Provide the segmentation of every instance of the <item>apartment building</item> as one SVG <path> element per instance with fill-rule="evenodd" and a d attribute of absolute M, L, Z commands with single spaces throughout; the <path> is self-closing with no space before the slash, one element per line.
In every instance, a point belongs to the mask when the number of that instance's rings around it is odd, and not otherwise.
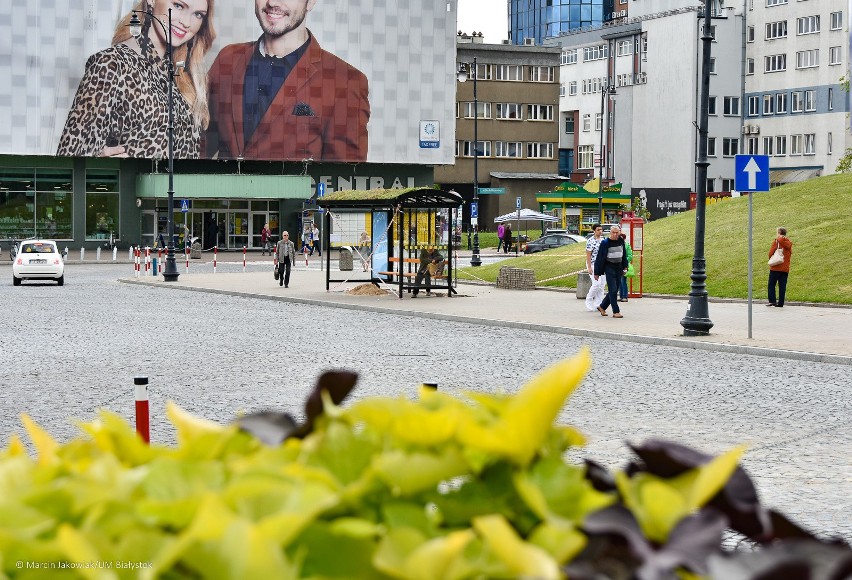
<path fill-rule="evenodd" d="M 526 204 L 535 204 L 535 191 L 554 186 L 565 180 L 558 177 L 559 62 L 561 50 L 557 47 L 516 46 L 509 44 L 483 44 L 480 37 L 474 38 L 460 33 L 457 40 L 457 66 L 465 71 L 467 80 L 457 82 L 455 164 L 435 166 L 435 181 L 445 189 L 455 188 L 468 202 L 473 199 L 474 165 L 480 192 L 480 224 L 488 225 L 495 216 L 515 210 L 515 198 L 521 196 Z"/>
<path fill-rule="evenodd" d="M 745 71 L 743 136 L 745 153 L 770 155 L 770 179 L 772 186 L 833 173 L 850 142 L 847 115 L 847 95 L 841 85 L 841 79 L 848 71 L 849 16 L 847 3 L 839 0 L 748 0 L 745 15 Z"/>

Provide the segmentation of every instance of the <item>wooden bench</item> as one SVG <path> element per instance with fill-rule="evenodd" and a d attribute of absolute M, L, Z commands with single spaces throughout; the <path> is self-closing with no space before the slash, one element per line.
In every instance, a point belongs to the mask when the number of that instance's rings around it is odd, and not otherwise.
<path fill-rule="evenodd" d="M 388 260 L 391 264 L 398 264 L 403 263 L 416 264 L 419 269 L 420 260 L 417 258 L 409 258 L 389 257 Z M 412 278 L 417 276 L 416 268 L 415 271 L 408 272 L 392 271 L 386 271 L 376 272 L 380 275 L 391 276 L 399 276 Z M 430 277 L 435 279 L 442 279 L 446 277 L 442 270 L 442 273 Z M 447 261 L 446 259 L 438 264 L 440 266 L 446 266 Z"/>

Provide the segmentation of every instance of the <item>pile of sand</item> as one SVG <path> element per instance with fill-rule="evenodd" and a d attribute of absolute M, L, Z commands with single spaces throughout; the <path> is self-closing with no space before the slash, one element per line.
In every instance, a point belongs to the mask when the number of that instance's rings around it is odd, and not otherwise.
<path fill-rule="evenodd" d="M 365 283 L 347 290 L 346 293 L 354 295 L 367 296 L 379 296 L 388 294 L 387 290 L 378 287 L 371 283 Z"/>

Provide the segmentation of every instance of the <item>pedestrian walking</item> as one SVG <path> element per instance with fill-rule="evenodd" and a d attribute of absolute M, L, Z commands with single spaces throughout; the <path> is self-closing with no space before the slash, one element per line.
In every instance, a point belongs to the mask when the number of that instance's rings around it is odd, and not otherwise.
<path fill-rule="evenodd" d="M 599 280 L 601 276 L 605 276 L 607 285 L 607 293 L 597 309 L 601 316 L 608 316 L 607 311 L 611 304 L 614 318 L 622 318 L 617 298 L 617 294 L 621 283 L 621 278 L 627 273 L 628 265 L 625 247 L 625 242 L 620 236 L 620 227 L 612 224 L 609 237 L 604 239 L 600 244 L 594 266 L 594 278 Z"/>
<path fill-rule="evenodd" d="M 498 244 L 497 251 L 499 254 L 503 246 L 503 240 L 504 236 L 505 228 L 504 224 L 500 223 L 498 226 L 497 230 Z"/>
<path fill-rule="evenodd" d="M 313 247 L 317 252 L 320 257 L 322 255 L 321 251 L 320 240 L 320 231 L 315 223 L 311 232 Z M 311 256 L 313 252 L 312 250 Z"/>
<path fill-rule="evenodd" d="M 271 231 L 269 227 L 268 223 L 265 223 L 261 231 L 261 236 L 262 256 L 269 252 L 269 255 L 272 255 L 272 247 L 270 241 Z"/>
<path fill-rule="evenodd" d="M 586 244 L 586 268 L 591 281 L 590 287 L 586 297 L 586 307 L 588 311 L 595 311 L 603 297 L 604 293 L 603 286 L 604 282 L 604 278 L 596 279 L 594 275 L 594 266 L 597 256 L 600 244 L 603 239 L 602 233 L 603 231 L 601 224 L 597 223 L 593 225 L 593 236 L 589 238 Z"/>
<path fill-rule="evenodd" d="M 505 253 L 509 253 L 513 242 L 512 232 L 511 225 L 507 223 L 504 229 L 503 240 L 503 244 Z"/>
<path fill-rule="evenodd" d="M 785 299 L 787 282 L 790 266 L 792 250 L 792 242 L 787 236 L 787 230 L 783 227 L 778 227 L 776 231 L 777 234 L 775 239 L 772 243 L 769 251 L 770 263 L 770 267 L 768 283 L 768 301 L 767 306 L 772 307 L 783 307 Z M 783 253 L 783 260 L 779 263 L 773 265 L 773 256 L 779 248 Z M 777 301 L 776 298 L 776 284 L 778 288 Z"/>
<path fill-rule="evenodd" d="M 279 271 L 279 286 L 289 287 L 289 281 L 291 272 L 291 268 L 295 262 L 295 249 L 294 244 L 290 241 L 288 232 L 283 230 L 281 240 L 277 243 L 275 251 L 275 257 L 277 258 Z"/>

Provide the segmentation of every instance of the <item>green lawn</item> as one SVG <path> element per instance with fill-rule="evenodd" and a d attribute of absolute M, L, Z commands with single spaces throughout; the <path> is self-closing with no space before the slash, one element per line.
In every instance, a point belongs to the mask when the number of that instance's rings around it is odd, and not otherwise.
<path fill-rule="evenodd" d="M 765 299 L 768 274 L 768 253 L 777 227 L 784 225 L 794 245 L 787 293 L 788 301 L 798 301 L 852 304 L 852 283 L 846 263 L 852 243 L 845 238 L 852 230 L 852 217 L 848 203 L 852 198 L 852 174 L 825 177 L 757 193 L 753 195 L 754 277 L 754 298 Z M 705 253 L 707 272 L 707 290 L 711 297 L 747 298 L 748 272 L 748 197 L 740 197 L 708 205 L 706 213 Z M 689 293 L 694 245 L 695 211 L 691 211 L 645 224 L 645 238 L 643 291 L 647 293 L 685 295 Z M 459 279 L 495 282 L 501 265 L 533 269 L 540 286 L 576 287 L 576 275 L 565 275 L 584 269 L 584 246 L 574 244 L 563 248 L 507 260 L 495 265 L 460 268 Z M 638 267 L 638 254 L 633 261 Z"/>

